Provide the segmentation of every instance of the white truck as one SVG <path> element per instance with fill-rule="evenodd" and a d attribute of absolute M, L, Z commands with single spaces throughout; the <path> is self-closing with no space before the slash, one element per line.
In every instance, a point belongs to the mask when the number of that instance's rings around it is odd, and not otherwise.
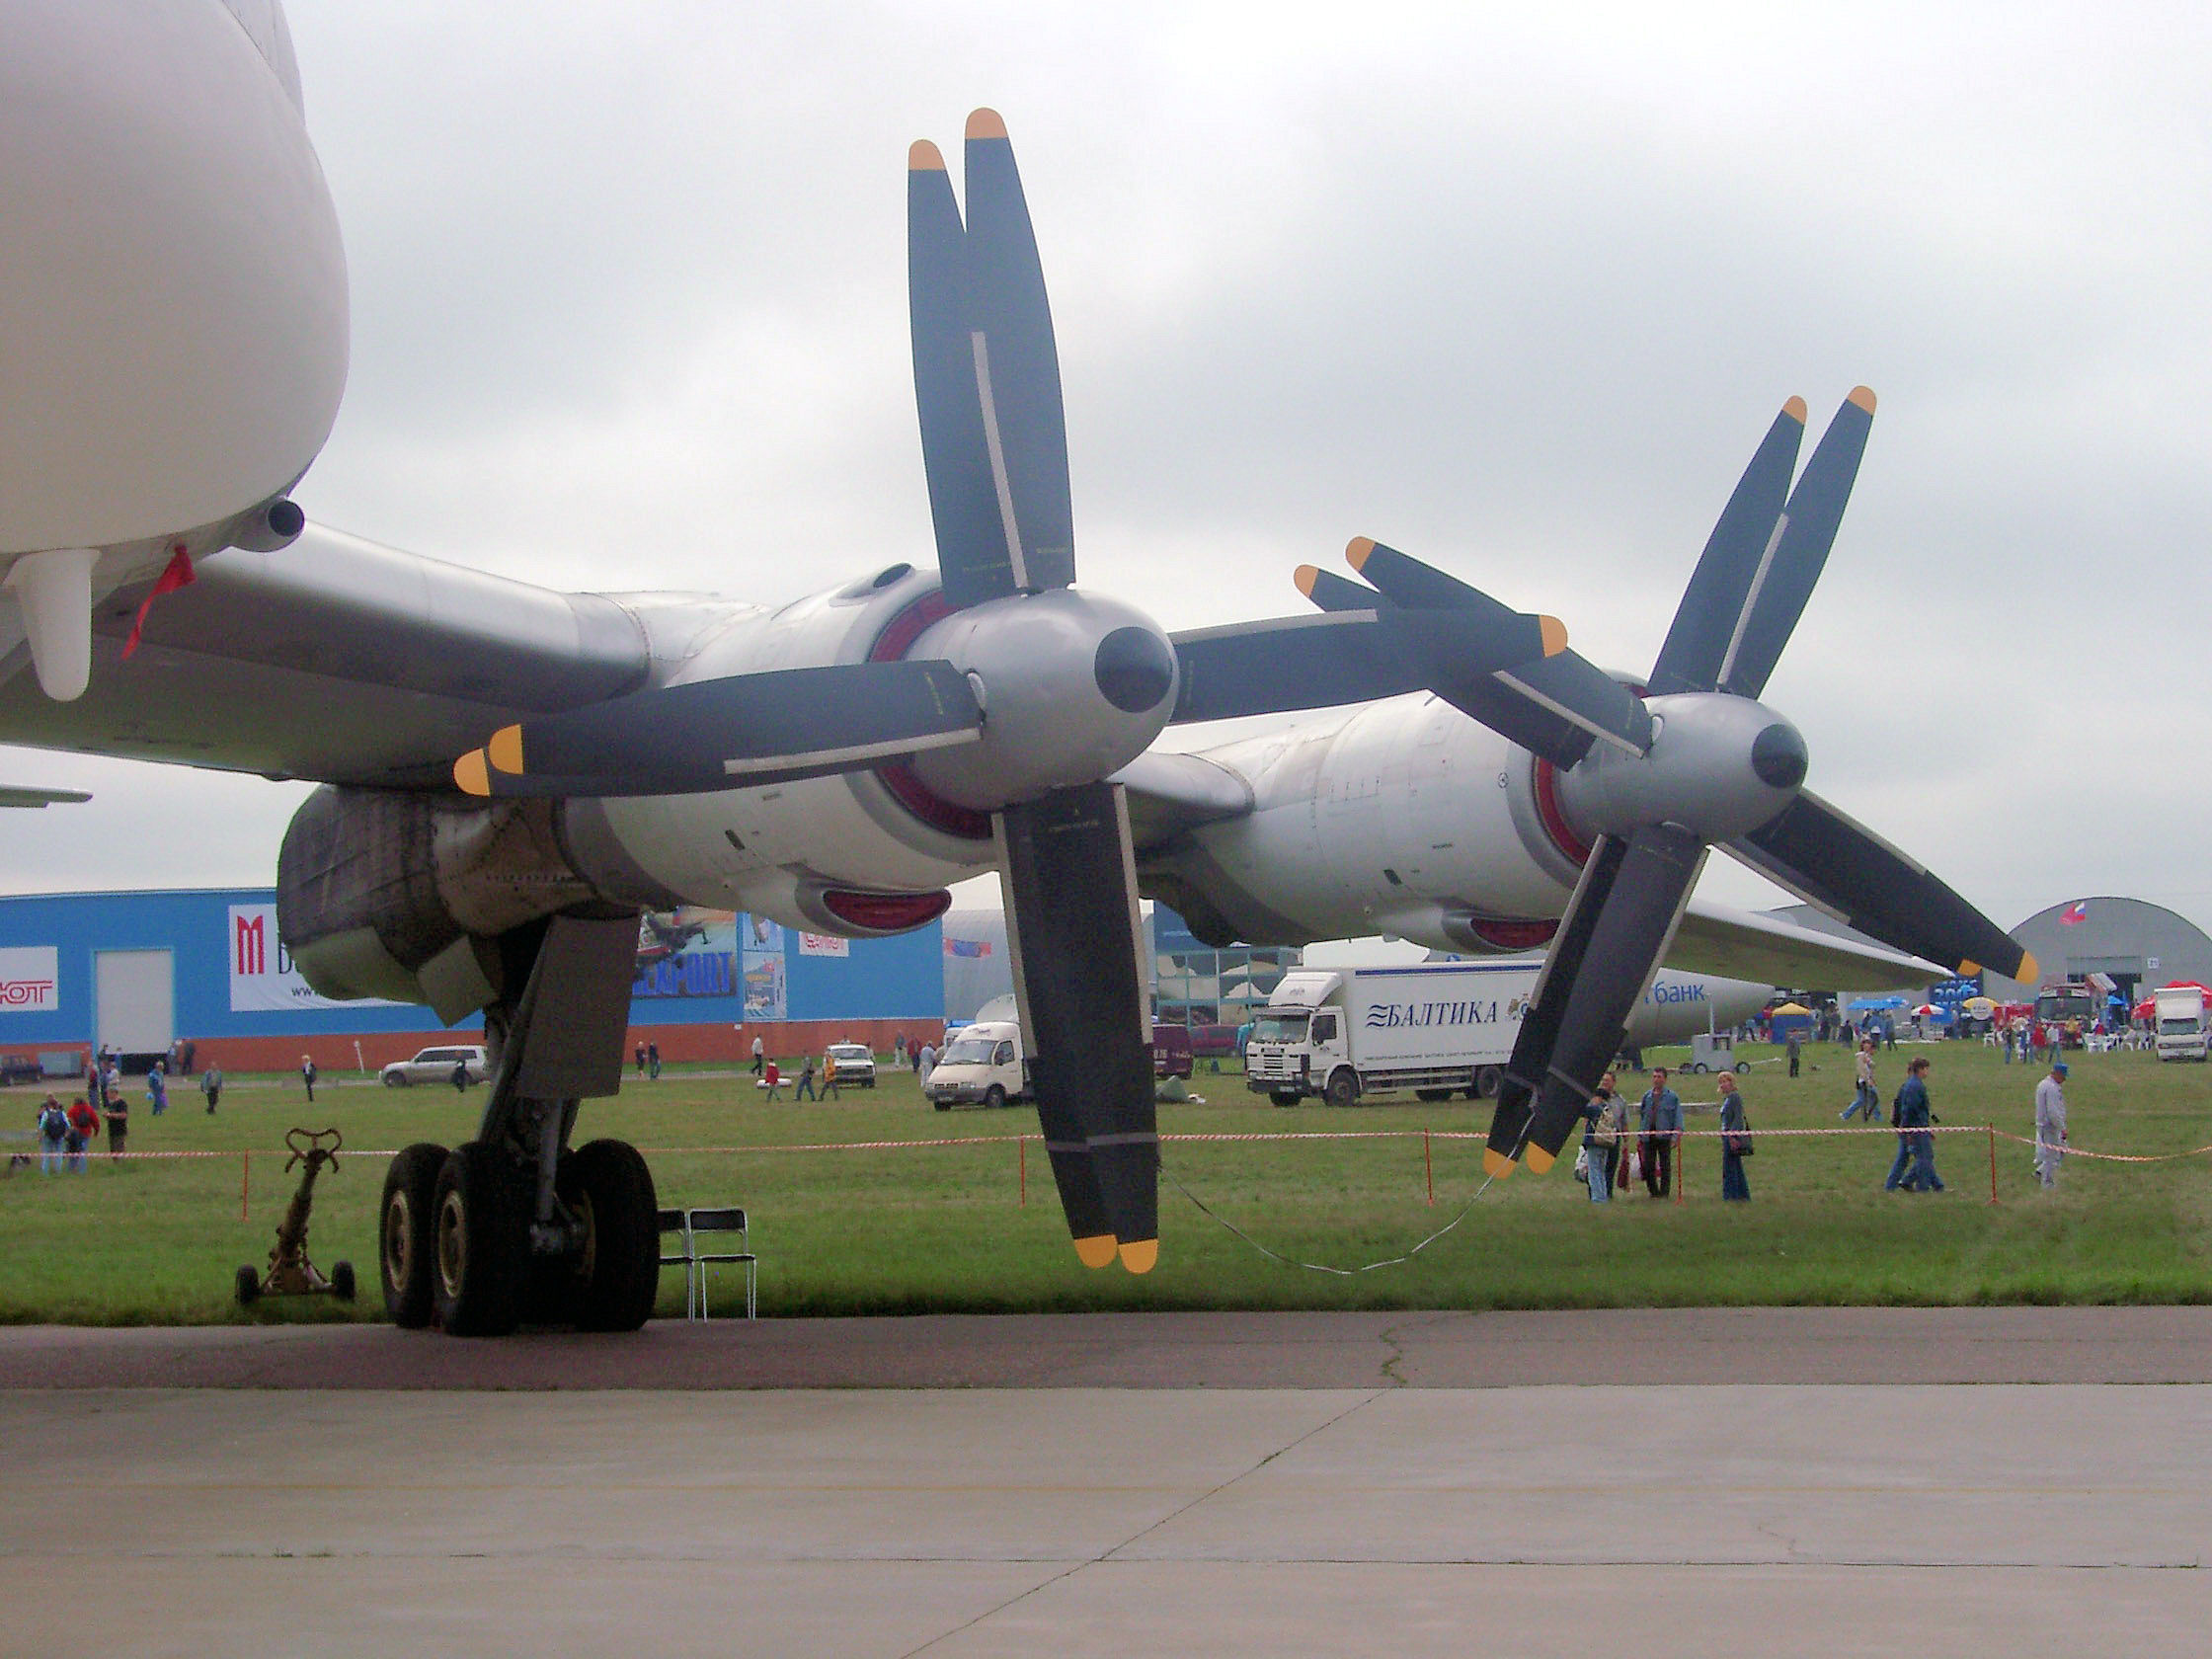
<path fill-rule="evenodd" d="M 2155 1046 L 2158 1060 L 2206 1062 L 2208 1055 L 2208 1030 L 2203 992 L 2194 986 L 2163 988 L 2154 991 L 2156 1037 Z"/>
<path fill-rule="evenodd" d="M 946 1043 L 922 1090 L 936 1110 L 949 1110 L 954 1104 L 975 1104 L 995 1107 L 1030 1098 L 1029 1068 L 1023 1050 L 1019 1025 L 1011 1020 L 975 1022 L 948 1034 Z"/>
<path fill-rule="evenodd" d="M 1421 1100 L 1444 1100 L 1459 1091 L 1470 1099 L 1494 1096 L 1541 965 L 1532 958 L 1497 961 L 1295 971 L 1285 975 L 1254 1025 L 1246 1051 L 1247 1088 L 1288 1106 L 1316 1095 L 1334 1106 L 1349 1106 L 1366 1094 L 1411 1089 Z M 1626 1042 L 1635 1047 L 1681 1041 L 1749 1019 L 1772 996 L 1772 988 L 1662 969 L 1629 1017 Z"/>

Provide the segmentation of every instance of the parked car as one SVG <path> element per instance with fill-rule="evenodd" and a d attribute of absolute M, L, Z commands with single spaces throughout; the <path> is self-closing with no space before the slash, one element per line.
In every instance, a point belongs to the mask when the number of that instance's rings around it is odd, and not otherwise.
<path fill-rule="evenodd" d="M 873 1088 L 876 1082 L 875 1056 L 867 1045 L 859 1043 L 837 1043 L 827 1046 L 826 1056 L 835 1062 L 838 1087 L 853 1086 Z"/>
<path fill-rule="evenodd" d="M 450 1083 L 456 1062 L 466 1064 L 469 1084 L 482 1083 L 486 1074 L 486 1050 L 481 1046 L 451 1046 L 425 1049 L 410 1060 L 391 1063 L 380 1071 L 381 1080 L 386 1087 L 406 1087 L 414 1084 Z"/>
<path fill-rule="evenodd" d="M 1175 1077 L 1188 1079 L 1193 1073 L 1192 1035 L 1189 1028 L 1171 1025 L 1155 1025 L 1152 1034 L 1153 1072 L 1156 1079 Z"/>

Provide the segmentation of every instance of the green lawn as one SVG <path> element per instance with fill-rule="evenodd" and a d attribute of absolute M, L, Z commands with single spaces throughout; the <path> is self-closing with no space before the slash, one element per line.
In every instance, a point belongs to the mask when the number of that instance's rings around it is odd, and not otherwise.
<path fill-rule="evenodd" d="M 1269 1262 L 1163 1185 L 1161 1266 L 1146 1279 L 1076 1264 L 1036 1143 L 1028 1146 L 1028 1205 L 1019 1204 L 1013 1144 L 838 1152 L 662 1150 L 651 1155 L 664 1203 L 744 1202 L 751 1212 L 764 1313 L 1229 1307 L 1504 1307 L 1734 1304 L 1912 1304 L 2202 1301 L 2212 1292 L 2212 1156 L 2137 1166 L 2071 1160 L 2058 1195 L 2036 1191 L 2026 1146 L 1998 1143 L 1999 1205 L 1990 1205 L 1987 1141 L 1946 1135 L 1937 1152 L 1950 1193 L 1925 1198 L 1880 1192 L 1892 1141 L 1766 1138 L 1751 1164 L 1752 1205 L 1722 1207 L 1715 1142 L 1689 1144 L 1687 1202 L 1655 1204 L 1640 1193 L 1597 1209 L 1565 1167 L 1493 1184 L 1457 1228 L 1411 1263 L 1344 1279 Z M 351 1157 L 320 1185 L 310 1251 L 322 1266 L 351 1257 L 363 1279 L 361 1304 L 289 1304 L 243 1314 L 229 1299 L 234 1268 L 263 1262 L 293 1179 L 280 1172 L 283 1130 L 334 1123 L 360 1149 L 466 1138 L 484 1094 L 343 1083 L 306 1108 L 295 1080 L 237 1078 L 213 1120 L 189 1089 L 160 1121 L 134 1109 L 131 1149 L 220 1151 L 224 1157 L 113 1165 L 96 1152 L 86 1175 L 46 1177 L 19 1167 L 0 1186 L 0 1321 L 135 1322 L 380 1316 L 371 1238 L 383 1161 Z M 1350 1267 L 1399 1252 L 1454 1216 L 1479 1183 L 1479 1142 L 1434 1141 L 1435 1207 L 1424 1203 L 1423 1146 L 1417 1139 L 1167 1145 L 1165 1167 L 1213 1209 L 1284 1254 Z M 1030 1112 L 930 1112 L 904 1073 L 828 1105 L 760 1105 L 750 1080 L 680 1069 L 585 1108 L 584 1135 L 618 1134 L 650 1148 L 759 1147 L 802 1143 L 1035 1134 Z M 2121 1055 L 2074 1057 L 2073 1139 L 2091 1149 L 2159 1154 L 2212 1143 L 2212 1069 Z M 1487 1104 L 1281 1110 L 1243 1092 L 1239 1076 L 1199 1074 L 1208 1103 L 1162 1106 L 1165 1132 L 1484 1129 Z M 2027 1131 L 2036 1076 L 1976 1045 L 1936 1045 L 1883 1056 L 1885 1100 L 1912 1052 L 1933 1056 L 1935 1104 L 1943 1121 Z M 1831 1127 L 1850 1090 L 1848 1056 L 1822 1047 L 1794 1082 L 1763 1060 L 1745 1085 L 1757 1128 Z M 39 1090 L 0 1091 L 0 1149 L 26 1152 Z M 251 1221 L 240 1221 L 241 1158 L 251 1148 Z M 661 1311 L 680 1313 L 680 1280 L 668 1275 Z M 1710 1079 L 1687 1078 L 1686 1098 L 1711 1098 Z"/>

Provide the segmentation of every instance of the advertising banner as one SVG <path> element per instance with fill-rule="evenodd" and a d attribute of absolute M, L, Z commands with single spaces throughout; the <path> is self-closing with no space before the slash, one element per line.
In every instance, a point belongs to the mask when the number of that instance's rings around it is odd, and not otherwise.
<path fill-rule="evenodd" d="M 739 917 L 732 911 L 687 907 L 641 914 L 633 998 L 729 997 L 737 992 L 735 965 Z"/>
<path fill-rule="evenodd" d="M 58 1010 L 57 947 L 48 946 L 29 946 L 0 949 L 0 1013 L 52 1012 Z"/>
<path fill-rule="evenodd" d="M 850 940 L 841 936 L 800 931 L 799 936 L 799 955 L 805 957 L 828 958 L 850 958 Z"/>
<path fill-rule="evenodd" d="M 402 1006 L 383 999 L 339 1000 L 318 995 L 306 983 L 279 940 L 274 904 L 231 906 L 228 909 L 229 1001 L 232 1012 L 289 1009 L 336 1009 Z"/>
<path fill-rule="evenodd" d="M 783 926 L 760 916 L 748 915 L 740 918 L 744 988 L 744 1017 L 746 1022 L 779 1022 L 788 1019 L 787 985 Z"/>

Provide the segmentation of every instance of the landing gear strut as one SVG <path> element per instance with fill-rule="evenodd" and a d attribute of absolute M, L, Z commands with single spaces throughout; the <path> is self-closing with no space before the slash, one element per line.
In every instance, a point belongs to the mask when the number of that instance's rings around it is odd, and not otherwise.
<path fill-rule="evenodd" d="M 452 1335 L 503 1335 L 522 1323 L 567 1323 L 589 1330 L 635 1330 L 650 1317 L 659 1285 L 658 1202 L 650 1170 L 634 1146 L 607 1139 L 568 1150 L 582 1099 L 617 1092 L 637 936 L 634 913 L 617 918 L 557 916 L 544 925 L 541 938 L 503 938 L 503 950 L 528 971 L 521 996 L 487 1009 L 486 1032 L 494 1066 L 494 1084 L 476 1139 L 449 1150 L 428 1143 L 405 1147 L 388 1169 L 380 1218 L 379 1256 L 387 1309 L 395 1324 L 417 1327 L 435 1322 Z"/>

